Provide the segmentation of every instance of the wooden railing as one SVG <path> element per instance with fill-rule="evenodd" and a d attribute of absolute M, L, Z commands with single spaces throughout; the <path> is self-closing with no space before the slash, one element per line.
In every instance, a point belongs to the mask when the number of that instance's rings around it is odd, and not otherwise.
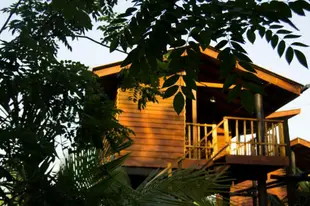
<path fill-rule="evenodd" d="M 227 143 L 230 143 L 226 150 L 226 154 L 235 155 L 267 156 L 285 156 L 285 147 L 286 145 L 284 141 L 283 124 L 283 120 L 276 120 L 266 119 L 262 120 L 264 128 L 264 134 L 258 137 L 258 119 L 252 118 L 230 117 L 224 117 L 224 129 L 225 139 Z"/>
<path fill-rule="evenodd" d="M 211 156 L 213 152 L 213 148 L 212 139 L 216 138 L 216 133 L 213 128 L 215 128 L 217 124 L 208 124 L 190 123 L 186 123 L 185 135 L 184 150 L 185 158 L 194 159 L 209 159 Z"/>
<path fill-rule="evenodd" d="M 283 120 L 278 120 L 264 119 L 262 121 L 265 131 L 263 135 L 258 136 L 258 126 L 259 120 L 254 118 L 230 117 L 225 117 L 218 125 L 210 124 L 186 123 L 186 131 L 184 145 L 184 159 L 214 159 L 215 156 L 229 155 L 266 156 L 285 156 L 285 146 L 283 128 Z M 223 134 L 218 134 L 218 131 L 223 131 Z"/>

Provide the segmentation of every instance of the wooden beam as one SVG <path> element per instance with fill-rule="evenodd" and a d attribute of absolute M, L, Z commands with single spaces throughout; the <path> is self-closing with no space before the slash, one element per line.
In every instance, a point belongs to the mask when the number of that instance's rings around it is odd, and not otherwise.
<path fill-rule="evenodd" d="M 273 166 L 279 166 L 283 167 L 284 166 L 288 166 L 289 162 L 287 157 L 275 156 L 254 156 L 236 155 L 227 155 L 225 156 L 226 164 L 249 165 L 263 165 L 268 166 L 266 165 Z"/>
<path fill-rule="evenodd" d="M 196 85 L 200 87 L 204 87 L 217 88 L 222 89 L 224 84 L 220 83 L 206 82 L 197 82 Z M 235 85 L 233 85 L 228 89 L 231 89 L 235 87 Z"/>
<path fill-rule="evenodd" d="M 296 138 L 292 140 L 291 139 L 290 144 L 291 148 L 292 146 L 301 145 L 305 147 L 310 148 L 310 142 L 301 138 Z"/>
<path fill-rule="evenodd" d="M 255 75 L 259 78 L 267 82 L 282 88 L 286 90 L 296 94 L 299 95 L 301 94 L 302 85 L 299 84 L 290 80 L 275 74 L 269 71 L 254 65 L 253 68 L 254 68 L 256 72 Z M 217 60 L 217 55 L 218 57 L 219 52 L 213 50 L 209 48 L 208 48 L 204 50 L 201 49 L 201 52 L 207 56 Z M 247 71 L 247 70 L 243 68 L 240 64 L 237 63 L 236 69 L 240 71 Z"/>
<path fill-rule="evenodd" d="M 277 119 L 284 118 L 290 118 L 295 116 L 299 114 L 300 114 L 301 110 L 302 109 L 291 109 L 293 110 L 288 110 L 275 112 L 271 114 L 266 117 L 268 119 L 275 119 L 279 118 Z"/>
<path fill-rule="evenodd" d="M 123 69 L 120 66 L 120 64 L 117 65 L 101 69 L 95 70 L 94 72 L 97 76 L 101 77 L 113 74 L 115 74 L 121 71 Z"/>
<path fill-rule="evenodd" d="M 255 75 L 259 78 L 269 83 L 277 86 L 293 93 L 300 95 L 303 86 L 286 78 L 282 77 L 262 68 L 259 67 L 255 65 L 253 66 L 256 72 Z M 115 63 L 114 63 L 97 67 L 95 67 L 92 71 L 100 77 L 108 75 L 117 73 L 122 70 L 120 66 L 121 62 L 117 62 Z M 216 60 L 219 53 L 219 52 L 213 50 L 209 48 L 208 48 L 204 50 L 201 49 L 202 54 L 203 54 Z M 248 71 L 245 69 L 237 63 L 236 69 L 240 71 Z M 185 53 L 182 55 L 186 55 L 186 51 Z"/>

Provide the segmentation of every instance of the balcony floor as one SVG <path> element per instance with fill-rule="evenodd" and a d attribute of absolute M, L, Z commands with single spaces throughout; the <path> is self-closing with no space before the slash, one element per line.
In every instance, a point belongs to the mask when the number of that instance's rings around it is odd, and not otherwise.
<path fill-rule="evenodd" d="M 229 166 L 228 172 L 230 177 L 235 179 L 242 180 L 255 180 L 258 176 L 262 174 L 266 174 L 269 172 L 288 166 L 289 162 L 288 157 L 274 156 L 255 156 L 233 155 L 227 155 L 220 157 L 209 164 L 207 168 L 214 169 L 220 166 Z M 194 167 L 198 167 L 199 168 L 204 165 L 207 161 L 205 160 L 195 160 L 187 159 L 183 161 L 182 168 Z"/>

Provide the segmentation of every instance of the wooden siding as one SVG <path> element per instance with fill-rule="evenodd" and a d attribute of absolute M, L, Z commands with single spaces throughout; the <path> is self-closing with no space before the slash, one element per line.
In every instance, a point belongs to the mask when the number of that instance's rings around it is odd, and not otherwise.
<path fill-rule="evenodd" d="M 185 114 L 185 110 L 179 115 L 177 115 L 173 108 L 173 97 L 165 99 L 158 97 L 159 103 L 147 103 L 146 109 L 139 111 L 136 103 L 128 99 L 132 92 L 118 90 L 117 101 L 117 107 L 124 112 L 118 116 L 120 123 L 127 126 L 136 133 L 131 137 L 134 141 L 133 145 L 126 151 L 124 153 L 129 152 L 131 153 L 129 158 L 125 163 L 126 166 L 142 167 L 166 167 L 169 162 L 173 163 L 184 154 L 184 144 Z"/>

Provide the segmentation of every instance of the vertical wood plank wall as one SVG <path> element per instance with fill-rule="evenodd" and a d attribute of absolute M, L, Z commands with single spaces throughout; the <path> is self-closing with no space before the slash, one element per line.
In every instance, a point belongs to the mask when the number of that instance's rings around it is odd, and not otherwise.
<path fill-rule="evenodd" d="M 166 99 L 158 98 L 159 103 L 147 103 L 146 109 L 139 111 L 137 105 L 138 104 L 127 98 L 130 96 L 130 91 L 125 91 L 118 90 L 117 99 L 117 107 L 124 112 L 118 116 L 120 123 L 127 126 L 135 132 L 135 136 L 131 136 L 135 143 L 125 152 L 131 152 L 130 156 L 125 163 L 126 166 L 143 167 L 166 167 L 169 161 L 173 163 L 179 158 L 183 156 L 184 148 L 185 108 L 180 115 L 177 115 L 173 108 L 173 97 Z"/>

